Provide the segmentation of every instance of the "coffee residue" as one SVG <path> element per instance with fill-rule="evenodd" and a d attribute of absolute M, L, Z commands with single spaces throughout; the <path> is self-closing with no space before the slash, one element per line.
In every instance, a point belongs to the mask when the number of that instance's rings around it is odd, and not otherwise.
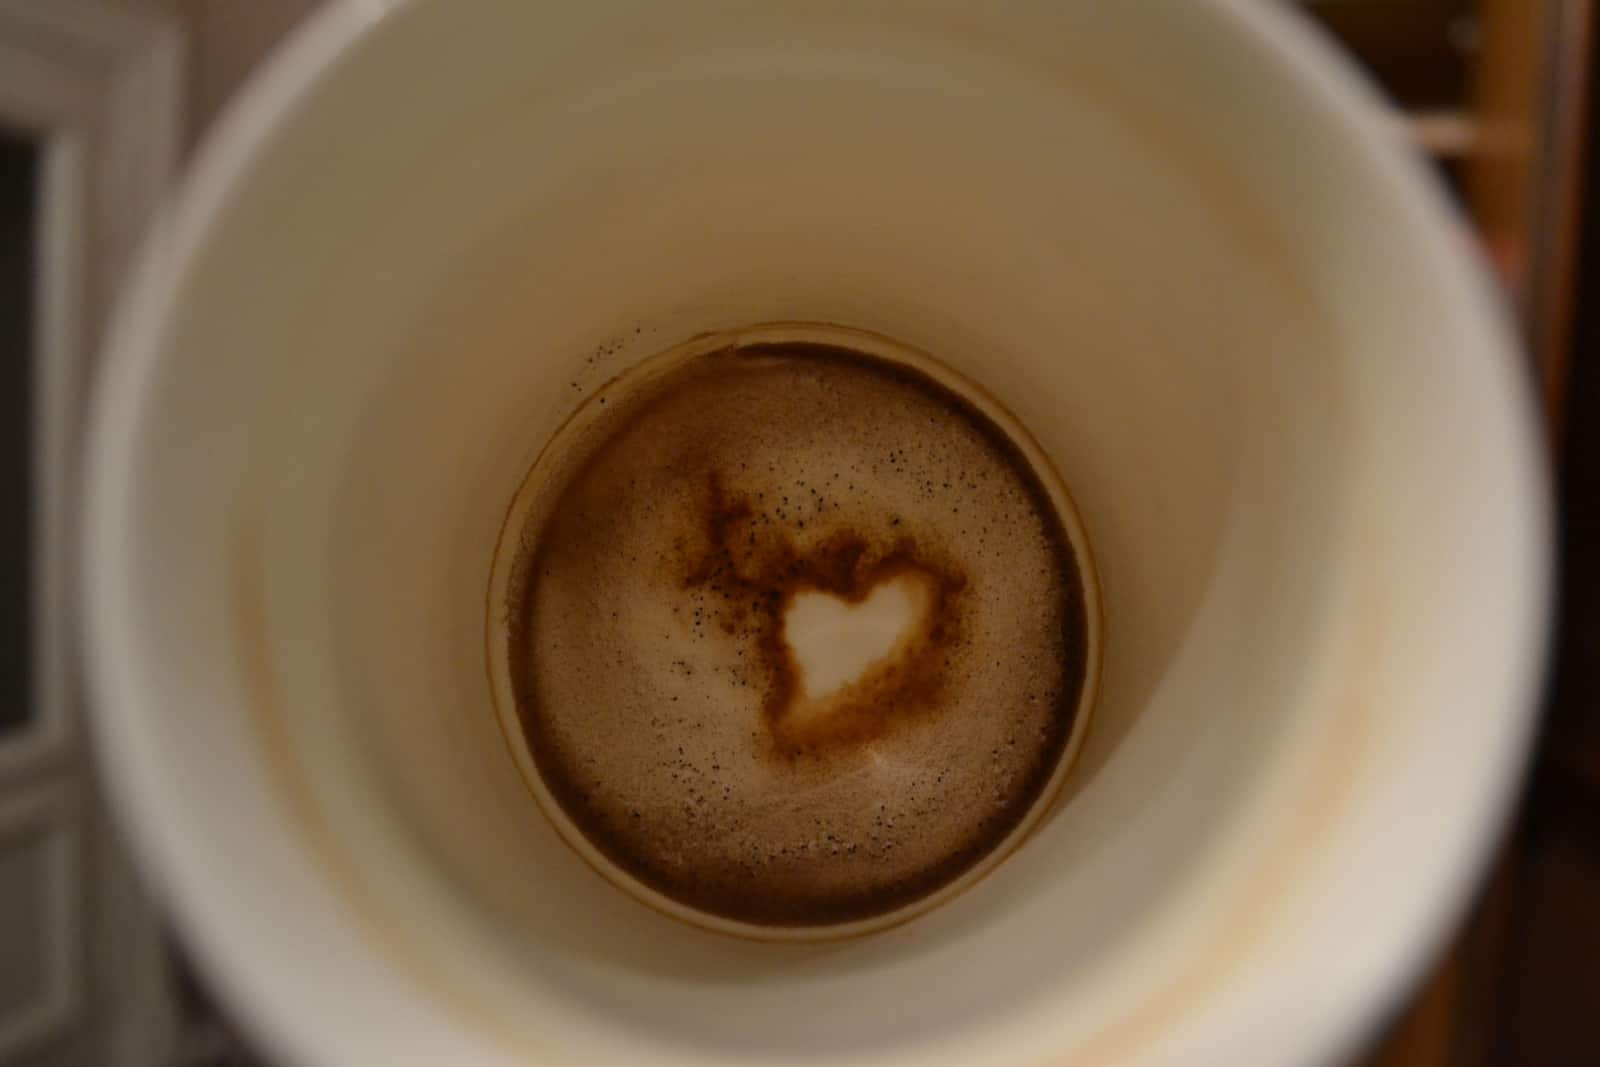
<path fill-rule="evenodd" d="M 906 721 L 938 712 L 951 649 L 961 641 L 960 594 L 968 581 L 959 568 L 925 550 L 908 533 L 889 538 L 842 526 L 807 549 L 798 548 L 786 530 L 748 496 L 728 495 L 717 472 L 710 473 L 702 512 L 704 543 L 685 547 L 674 562 L 681 566 L 683 587 L 704 589 L 719 599 L 719 624 L 725 633 L 751 641 L 766 677 L 762 706 L 773 756 L 783 759 L 820 758 L 839 748 L 879 739 Z M 806 591 L 824 592 L 849 604 L 859 604 L 879 586 L 908 574 L 928 580 L 933 590 L 929 605 L 888 658 L 823 700 L 824 706 L 803 718 L 793 713 L 804 692 L 800 663 L 785 637 L 785 619 L 795 596 Z"/>
<path fill-rule="evenodd" d="M 992 852 L 1035 806 L 1072 736 L 1088 658 L 1084 587 L 1070 540 L 1047 489 L 1017 444 L 976 406 L 917 368 L 830 345 L 786 342 L 730 348 L 606 386 L 604 414 L 553 442 L 532 479 L 545 502 L 529 514 L 505 607 L 512 688 L 528 749 L 544 786 L 587 840 L 637 880 L 695 909 L 757 924 L 827 924 L 885 913 L 938 890 Z M 890 584 L 914 591 L 915 615 L 883 655 L 827 692 L 812 691 L 786 630 L 799 598 L 818 593 L 856 607 Z"/>

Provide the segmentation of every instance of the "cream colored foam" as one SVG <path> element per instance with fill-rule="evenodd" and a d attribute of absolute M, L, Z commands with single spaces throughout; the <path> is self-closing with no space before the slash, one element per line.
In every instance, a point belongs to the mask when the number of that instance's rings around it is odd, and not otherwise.
<path fill-rule="evenodd" d="M 1084 676 L 1086 631 L 1079 575 L 1058 516 L 1019 453 L 955 397 L 887 365 L 792 349 L 723 351 L 629 377 L 598 395 L 539 460 L 539 500 L 529 511 L 509 604 L 514 686 L 534 761 L 565 813 L 610 860 L 662 893 L 702 910 L 757 923 L 835 922 L 889 910 L 939 887 L 983 857 L 1026 814 L 1063 754 Z M 793 587 L 793 565 L 843 547 L 851 576 L 886 567 L 884 580 L 842 593 L 867 597 L 863 608 L 829 614 L 809 581 Z M 782 638 L 793 627 L 810 627 L 798 650 L 812 658 L 803 675 L 782 679 L 774 655 L 800 666 Z"/>
<path fill-rule="evenodd" d="M 826 699 L 848 685 L 861 683 L 877 665 L 901 653 L 906 642 L 933 608 L 934 594 L 930 581 L 911 575 L 902 575 L 879 582 L 859 604 L 853 604 L 837 595 L 812 589 L 795 594 L 782 618 L 782 636 L 798 669 L 801 692 L 798 696 L 815 714 L 825 715 L 830 708 Z"/>

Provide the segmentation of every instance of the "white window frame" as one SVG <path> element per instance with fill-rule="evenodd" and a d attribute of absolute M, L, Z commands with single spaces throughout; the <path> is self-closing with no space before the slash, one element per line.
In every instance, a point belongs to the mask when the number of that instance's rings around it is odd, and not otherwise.
<path fill-rule="evenodd" d="M 38 1003 L 0 1027 L 0 1065 L 27 1055 L 130 1067 L 149 1067 L 173 1053 L 176 1022 L 160 923 L 126 864 L 95 787 L 82 724 L 82 693 L 76 637 L 75 558 L 79 455 L 86 390 L 110 302 L 138 241 L 176 167 L 183 129 L 184 37 L 177 22 L 157 11 L 110 0 L 0 0 L 0 125 L 32 138 L 38 149 L 33 326 L 34 509 L 31 623 L 34 669 L 28 722 L 0 739 L 0 843 L 42 839 L 47 850 L 47 941 L 51 970 Z"/>

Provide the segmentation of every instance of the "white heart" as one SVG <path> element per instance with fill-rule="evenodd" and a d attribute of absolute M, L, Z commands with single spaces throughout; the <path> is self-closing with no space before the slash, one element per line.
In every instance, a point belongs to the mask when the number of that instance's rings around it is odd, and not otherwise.
<path fill-rule="evenodd" d="M 897 647 L 918 632 L 934 597 L 931 581 L 925 575 L 903 574 L 879 583 L 862 601 L 852 603 L 823 591 L 800 591 L 792 597 L 784 617 L 783 636 L 798 667 L 805 697 L 815 702 L 865 677 L 876 665 L 896 652 Z"/>

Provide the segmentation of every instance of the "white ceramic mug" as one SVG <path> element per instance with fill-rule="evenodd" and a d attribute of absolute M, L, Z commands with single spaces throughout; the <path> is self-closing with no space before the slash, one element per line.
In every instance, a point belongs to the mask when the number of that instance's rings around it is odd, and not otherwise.
<path fill-rule="evenodd" d="M 1379 104 L 1290 13 L 1247 2 L 790 4 L 346 0 L 315 19 L 252 86 L 204 151 L 122 304 L 97 399 L 88 483 L 85 599 L 99 738 L 115 805 L 205 969 L 270 1053 L 306 1065 L 746 1062 L 1310 1065 L 1348 1053 L 1456 917 L 1504 814 L 1526 750 L 1546 619 L 1546 493 L 1534 423 L 1510 336 L 1438 192 L 1386 137 Z M 1080 765 L 1033 839 L 967 893 L 896 930 L 825 946 L 759 944 L 713 935 L 651 912 L 583 867 L 538 812 L 496 729 L 484 664 L 483 601 L 501 516 L 538 449 L 594 385 L 696 332 L 794 318 L 872 329 L 933 353 L 995 393 L 1044 446 L 1075 497 L 1097 556 L 1107 623 L 1102 695 Z"/>

